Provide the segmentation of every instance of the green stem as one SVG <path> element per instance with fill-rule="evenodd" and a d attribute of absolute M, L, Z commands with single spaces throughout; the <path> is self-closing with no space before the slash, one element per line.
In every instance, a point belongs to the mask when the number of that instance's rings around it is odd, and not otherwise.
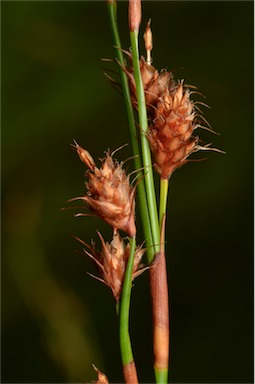
<path fill-rule="evenodd" d="M 119 310 L 120 326 L 120 346 L 123 366 L 130 364 L 133 360 L 133 356 L 130 338 L 129 333 L 129 314 L 131 293 L 132 283 L 132 276 L 136 244 L 136 240 L 133 236 L 133 238 L 129 238 L 130 248 L 130 254 L 127 265 L 126 270 L 125 277 L 122 289 L 122 293 L 121 298 Z"/>
<path fill-rule="evenodd" d="M 129 86 L 127 77 L 125 73 L 120 66 L 120 74 L 122 87 L 128 122 L 129 127 L 131 144 L 133 153 L 135 157 L 134 160 L 135 169 L 142 169 L 142 164 L 141 160 L 139 144 L 138 140 L 133 109 L 129 90 Z M 145 180 L 141 179 L 137 187 L 138 191 L 138 195 L 141 218 L 144 234 L 146 239 L 146 243 L 148 259 L 149 263 L 151 263 L 153 259 L 154 255 L 156 251 L 153 246 L 153 241 L 149 215 L 144 181 Z M 116 48 L 116 55 L 119 62 L 123 67 L 125 64 L 118 30 L 117 19 L 117 5 L 116 1 L 108 2 L 108 7 L 110 18 L 113 36 L 114 44 Z"/>
<path fill-rule="evenodd" d="M 139 58 L 138 39 L 138 31 L 130 31 L 130 38 L 132 50 L 132 59 L 134 71 L 134 75 L 136 86 L 137 99 L 138 105 L 138 109 L 139 123 L 141 131 L 141 144 L 143 161 L 143 165 L 145 169 L 145 180 L 147 200 L 150 220 L 153 240 L 156 252 L 160 251 L 160 234 L 158 218 L 156 198 L 155 193 L 154 180 L 152 166 L 151 156 L 149 144 L 147 138 L 148 126 L 146 105 L 143 85 L 140 70 Z"/>
<path fill-rule="evenodd" d="M 167 384 L 168 382 L 168 369 L 159 369 L 155 368 L 155 373 L 156 383 L 159 384 Z"/>
<path fill-rule="evenodd" d="M 162 229 L 162 224 L 163 218 L 166 213 L 167 200 L 168 192 L 169 180 L 167 179 L 161 178 L 160 181 L 160 200 L 159 217 L 160 229 Z"/>

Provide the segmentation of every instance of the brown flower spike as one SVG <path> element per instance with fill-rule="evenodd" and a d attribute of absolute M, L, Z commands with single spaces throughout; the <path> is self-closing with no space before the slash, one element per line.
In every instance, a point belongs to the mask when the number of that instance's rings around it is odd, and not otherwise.
<path fill-rule="evenodd" d="M 187 162 L 186 158 L 192 153 L 202 148 L 198 143 L 199 137 L 193 137 L 193 132 L 196 127 L 195 118 L 194 104 L 190 99 L 190 93 L 188 89 L 184 89 L 183 84 L 179 83 L 171 93 L 168 89 L 165 90 L 159 99 L 153 122 L 149 128 L 149 132 L 148 137 L 155 160 L 155 165 L 156 169 L 160 174 L 162 178 L 169 178 L 174 170 L 178 168 Z"/>
<path fill-rule="evenodd" d="M 129 244 L 126 245 L 125 241 L 121 238 L 118 231 L 113 237 L 113 240 L 109 243 L 105 242 L 101 234 L 98 231 L 98 235 L 101 241 L 102 247 L 101 253 L 95 249 L 95 244 L 92 243 L 92 247 L 80 240 L 82 244 L 84 244 L 88 250 L 84 249 L 84 251 L 94 262 L 98 268 L 99 272 L 101 278 L 95 277 L 111 288 L 113 294 L 116 300 L 119 301 L 125 276 L 126 268 L 130 253 L 130 248 Z M 144 271 L 144 268 L 139 270 L 139 266 L 143 255 L 146 250 L 141 247 L 137 247 L 135 253 L 133 271 L 133 279 L 139 275 Z"/>
<path fill-rule="evenodd" d="M 130 184 L 129 179 L 122 167 L 123 166 L 113 159 L 111 154 L 108 150 L 106 157 L 102 160 L 102 165 L 100 169 L 96 167 L 94 160 L 88 152 L 76 143 L 75 142 L 75 147 L 80 158 L 88 167 L 87 175 L 89 180 L 86 182 L 87 192 L 86 196 L 77 198 L 86 202 L 87 206 L 98 216 L 113 227 L 114 231 L 122 230 L 132 237 L 136 236 L 135 215 L 135 189 Z"/>
<path fill-rule="evenodd" d="M 182 82 L 176 83 L 171 72 L 164 71 L 158 72 L 151 64 L 151 52 L 153 45 L 152 38 L 152 34 L 149 20 L 144 36 L 145 46 L 147 53 L 147 61 L 141 56 L 140 63 L 140 69 L 144 90 L 147 110 L 149 121 L 148 138 L 155 162 L 155 168 L 162 178 L 168 179 L 175 170 L 187 162 L 187 158 L 193 153 L 199 150 L 212 150 L 222 152 L 214 148 L 210 148 L 210 144 L 203 146 L 199 145 L 199 137 L 193 135 L 195 129 L 201 127 L 213 132 L 210 128 L 201 126 L 198 121 L 199 115 L 196 113 L 195 104 L 190 98 L 191 91 Z M 136 87 L 132 65 L 132 55 L 127 53 L 131 62 L 131 66 L 123 68 L 128 77 L 132 101 L 134 106 L 137 108 Z"/>

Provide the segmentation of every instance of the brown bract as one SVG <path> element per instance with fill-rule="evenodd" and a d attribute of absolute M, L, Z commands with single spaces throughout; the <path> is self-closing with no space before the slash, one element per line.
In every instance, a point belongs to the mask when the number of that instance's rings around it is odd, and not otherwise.
<path fill-rule="evenodd" d="M 125 241 L 121 238 L 118 231 L 113 237 L 113 240 L 109 243 L 105 242 L 101 234 L 98 232 L 99 237 L 101 241 L 102 247 L 101 253 L 95 249 L 95 243 L 91 246 L 85 245 L 89 251 L 85 250 L 86 254 L 90 256 L 93 260 L 98 268 L 101 279 L 106 285 L 110 287 L 115 298 L 117 302 L 120 297 L 124 280 L 126 269 L 127 264 L 130 252 L 130 248 L 129 244 L 126 245 Z M 139 270 L 140 262 L 145 251 L 142 247 L 137 247 L 135 253 L 133 271 L 133 279 L 139 275 L 144 269 Z"/>
<path fill-rule="evenodd" d="M 98 216 L 113 227 L 115 231 L 118 230 L 123 230 L 131 237 L 136 236 L 135 215 L 135 189 L 130 184 L 129 176 L 127 176 L 121 164 L 114 160 L 109 152 L 106 153 L 106 157 L 102 160 L 102 164 L 101 168 L 97 168 L 91 155 L 76 143 L 75 147 L 80 158 L 89 168 L 87 172 L 88 180 L 86 183 L 87 192 L 86 196 L 79 198 L 84 201 L 85 201 L 88 207 Z"/>

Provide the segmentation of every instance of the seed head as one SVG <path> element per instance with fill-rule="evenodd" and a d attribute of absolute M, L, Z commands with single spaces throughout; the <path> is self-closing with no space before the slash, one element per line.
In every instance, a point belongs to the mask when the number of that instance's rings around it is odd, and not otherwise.
<path fill-rule="evenodd" d="M 80 197 L 94 213 L 114 228 L 114 230 L 123 230 L 131 237 L 135 236 L 136 232 L 135 219 L 135 189 L 130 185 L 129 178 L 122 167 L 123 166 L 113 159 L 111 154 L 108 150 L 106 157 L 102 160 L 102 165 L 100 169 L 96 167 L 94 160 L 90 154 L 76 143 L 75 146 L 78 154 L 80 158 L 89 168 L 87 172 L 88 180 L 85 184 L 87 189 L 87 193 L 85 197 Z"/>
<path fill-rule="evenodd" d="M 192 153 L 197 150 L 198 137 L 194 137 L 192 136 L 195 126 L 195 117 L 194 104 L 190 99 L 190 94 L 188 89 L 184 89 L 183 85 L 181 82 L 171 93 L 167 88 L 160 98 L 155 111 L 155 118 L 152 125 L 150 126 L 148 136 L 151 148 L 154 155 L 156 169 L 160 174 L 162 178 L 169 178 L 175 169 L 180 167 L 187 161 L 186 158 Z"/>
<path fill-rule="evenodd" d="M 90 256 L 93 260 L 98 268 L 101 279 L 106 285 L 110 287 L 115 298 L 117 302 L 120 297 L 124 280 L 126 268 L 130 252 L 130 248 L 129 244 L 126 245 L 125 241 L 121 238 L 119 232 L 115 233 L 111 242 L 112 243 L 106 243 L 103 238 L 101 234 L 98 232 L 99 237 L 101 241 L 102 247 L 101 253 L 95 249 L 95 243 L 90 246 L 86 245 L 90 252 L 85 250 L 86 254 Z M 133 271 L 133 279 L 139 275 L 143 271 L 139 269 L 140 263 L 145 250 L 140 247 L 137 247 L 135 253 Z"/>

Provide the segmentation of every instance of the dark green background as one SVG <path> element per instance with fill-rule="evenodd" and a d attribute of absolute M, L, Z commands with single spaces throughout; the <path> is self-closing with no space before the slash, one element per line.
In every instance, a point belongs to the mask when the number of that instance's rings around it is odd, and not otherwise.
<path fill-rule="evenodd" d="M 73 218 L 73 210 L 61 211 L 68 199 L 84 193 L 84 168 L 70 144 L 74 138 L 97 158 L 108 148 L 117 148 L 129 140 L 123 100 L 105 80 L 100 58 L 114 58 L 114 52 L 106 4 L 102 2 L 69 2 L 3 1 L 2 6 L 2 300 L 2 382 L 89 382 L 96 378 L 91 363 L 106 373 L 112 383 L 122 381 L 114 301 L 108 289 L 85 274 L 94 271 L 90 261 L 73 250 L 82 248 L 71 235 L 77 235 L 87 242 L 96 237 L 96 228 L 110 241 L 110 231 L 98 218 Z M 226 155 L 208 153 L 206 162 L 189 164 L 174 173 L 171 181 L 167 230 L 167 251 L 170 287 L 171 313 L 171 356 L 170 381 L 178 383 L 251 383 L 253 379 L 253 2 L 170 2 L 144 1 L 142 31 L 151 16 L 154 37 L 153 64 L 158 68 L 175 69 L 175 77 L 198 86 L 212 110 L 205 111 L 206 117 L 220 137 L 201 130 L 201 138 L 226 151 Z M 131 327 L 135 356 L 141 382 L 153 382 L 150 309 L 147 273 L 135 281 L 131 312 Z M 127 21 L 127 2 L 120 2 L 119 18 L 123 47 L 129 48 Z M 119 159 L 130 157 L 130 147 L 116 154 Z"/>

